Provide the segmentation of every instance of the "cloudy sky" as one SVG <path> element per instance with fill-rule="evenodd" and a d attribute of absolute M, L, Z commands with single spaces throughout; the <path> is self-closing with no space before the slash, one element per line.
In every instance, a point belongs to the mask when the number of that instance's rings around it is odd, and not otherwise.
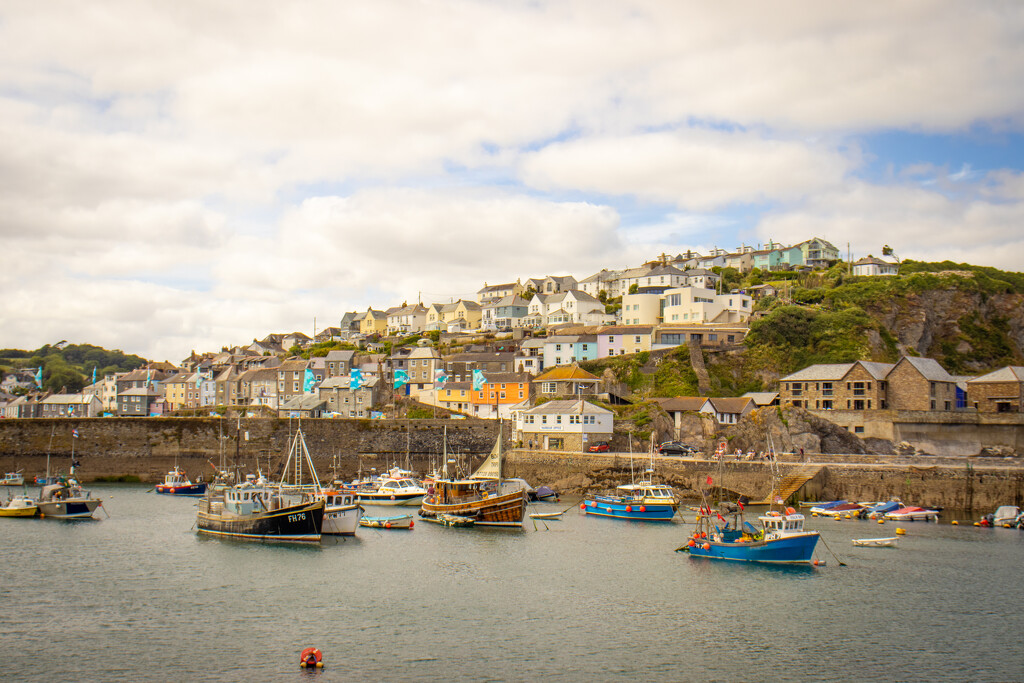
<path fill-rule="evenodd" d="M 1024 2 L 717 2 L 577 0 L 521 3 L 464 0 L 279 2 L 9 1 L 0 5 L 0 293 L 0 347 L 35 348 L 64 338 L 171 361 L 266 335 L 336 325 L 344 311 L 473 296 L 482 285 L 556 273 L 585 278 L 601 268 L 633 267 L 658 254 L 824 237 L 859 258 L 890 243 L 901 258 L 963 261 L 1020 271 L 1024 249 Z"/>

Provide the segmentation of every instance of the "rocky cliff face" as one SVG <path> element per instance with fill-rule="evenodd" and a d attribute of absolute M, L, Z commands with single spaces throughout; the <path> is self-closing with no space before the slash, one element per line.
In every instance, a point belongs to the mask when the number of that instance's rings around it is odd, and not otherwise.
<path fill-rule="evenodd" d="M 872 452 L 864 441 L 842 428 L 815 416 L 800 408 L 787 407 L 783 409 L 765 408 L 755 410 L 737 424 L 722 430 L 719 437 L 727 439 L 729 453 L 739 449 L 745 453 L 752 450 L 757 453 L 767 450 L 770 443 L 778 453 L 798 453 L 802 447 L 806 453 L 861 454 Z"/>
<path fill-rule="evenodd" d="M 955 288 L 926 290 L 887 300 L 874 301 L 864 306 L 866 311 L 893 334 L 901 354 L 914 354 L 934 358 L 954 372 L 981 372 L 1024 358 L 1024 297 L 1016 293 L 987 294 Z"/>

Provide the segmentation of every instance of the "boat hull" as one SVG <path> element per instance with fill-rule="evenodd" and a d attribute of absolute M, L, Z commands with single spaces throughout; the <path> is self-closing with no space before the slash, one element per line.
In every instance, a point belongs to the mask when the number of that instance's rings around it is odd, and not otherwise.
<path fill-rule="evenodd" d="M 680 549 L 688 552 L 692 557 L 741 562 L 796 564 L 806 564 L 811 562 L 813 552 L 819 537 L 816 531 L 771 540 L 743 543 L 733 543 L 709 541 L 701 541 L 692 546 L 685 546 Z M 707 544 L 708 548 L 703 547 Z"/>
<path fill-rule="evenodd" d="M 590 515 L 637 521 L 671 521 L 678 510 L 678 505 L 674 504 L 652 503 L 629 503 L 601 497 L 588 497 L 583 503 L 583 510 L 586 515 Z"/>
<path fill-rule="evenodd" d="M 440 504 L 433 502 L 435 497 L 429 496 L 424 499 L 419 513 L 421 517 L 429 519 L 444 515 L 449 515 L 457 517 L 472 518 L 475 526 L 508 527 L 521 527 L 525 512 L 526 494 L 521 490 L 498 496 L 490 496 L 481 499 L 447 504 Z"/>
<path fill-rule="evenodd" d="M 321 538 L 325 506 L 323 500 L 281 508 L 272 512 L 249 515 L 229 515 L 201 510 L 197 513 L 196 527 L 199 533 L 222 537 L 269 542 L 318 543 Z"/>
<path fill-rule="evenodd" d="M 0 485 L 5 486 L 22 486 L 24 483 L 24 476 L 15 476 L 13 477 L 6 477 L 0 480 Z"/>
<path fill-rule="evenodd" d="M 177 485 L 159 484 L 155 486 L 156 493 L 167 495 L 194 496 L 200 496 L 205 494 L 207 489 L 207 482 L 202 482 L 185 485 Z"/>
<path fill-rule="evenodd" d="M 33 507 L 13 508 L 0 508 L 0 517 L 15 518 L 27 518 L 34 517 L 39 514 L 39 510 L 38 506 L 31 506 Z"/>
<path fill-rule="evenodd" d="M 72 499 L 58 501 L 38 503 L 38 509 L 41 516 L 50 518 L 63 519 L 82 519 L 91 517 L 102 501 L 98 499 Z"/>
<path fill-rule="evenodd" d="M 355 534 L 357 527 L 361 524 L 362 510 L 359 506 L 327 506 L 324 513 L 322 528 L 322 535 L 337 535 L 350 536 Z"/>

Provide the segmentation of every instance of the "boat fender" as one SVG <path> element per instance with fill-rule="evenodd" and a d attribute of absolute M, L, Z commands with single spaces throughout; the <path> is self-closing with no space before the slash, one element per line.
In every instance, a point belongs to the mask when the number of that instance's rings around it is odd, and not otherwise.
<path fill-rule="evenodd" d="M 646 507 L 645 505 L 641 505 L 640 508 L 640 512 L 646 512 Z"/>
<path fill-rule="evenodd" d="M 787 507 L 785 511 L 787 515 L 792 515 L 796 513 L 795 509 L 791 507 Z"/>
<path fill-rule="evenodd" d="M 627 505 L 625 509 L 627 513 L 628 512 L 632 512 L 633 510 L 633 509 L 632 505 Z"/>
<path fill-rule="evenodd" d="M 702 546 L 705 551 L 706 551 L 710 550 L 711 546 L 710 547 L 710 543 L 706 542 Z"/>
<path fill-rule="evenodd" d="M 393 495 L 391 495 L 390 498 L 391 501 L 395 500 L 395 496 Z"/>
<path fill-rule="evenodd" d="M 585 510 L 586 509 L 586 505 L 585 503 L 581 503 L 579 507 L 580 507 L 581 510 Z"/>
<path fill-rule="evenodd" d="M 695 547 L 696 545 L 696 544 L 695 540 L 691 539 L 690 539 L 687 545 L 690 547 Z"/>
<path fill-rule="evenodd" d="M 414 521 L 412 520 L 410 520 L 408 529 L 413 529 L 414 527 Z"/>
<path fill-rule="evenodd" d="M 386 521 L 388 522 L 385 522 L 384 527 L 387 529 L 391 529 L 392 525 L 390 521 Z"/>

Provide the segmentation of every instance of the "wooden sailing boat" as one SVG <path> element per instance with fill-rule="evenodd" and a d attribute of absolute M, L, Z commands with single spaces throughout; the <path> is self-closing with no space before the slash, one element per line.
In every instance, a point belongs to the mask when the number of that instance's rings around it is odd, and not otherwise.
<path fill-rule="evenodd" d="M 423 500 L 419 513 L 425 520 L 439 522 L 453 518 L 472 520 L 473 526 L 521 528 L 527 501 L 527 493 L 518 482 L 507 482 L 503 476 L 503 447 L 502 428 L 499 422 L 499 435 L 491 452 L 480 467 L 470 478 L 454 479 L 448 477 L 447 447 L 446 428 L 444 443 L 444 470 L 441 478 L 434 482 L 432 492 Z"/>

